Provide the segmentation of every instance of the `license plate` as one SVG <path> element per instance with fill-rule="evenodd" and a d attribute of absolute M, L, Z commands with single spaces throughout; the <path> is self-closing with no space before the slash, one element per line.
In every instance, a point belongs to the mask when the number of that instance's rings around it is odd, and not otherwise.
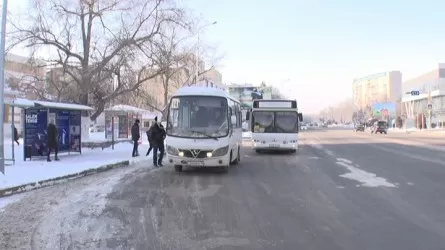
<path fill-rule="evenodd" d="M 269 148 L 278 148 L 281 146 L 278 144 L 269 144 Z"/>
<path fill-rule="evenodd" d="M 196 161 L 194 162 L 188 162 L 188 165 L 191 166 L 202 166 L 205 164 L 201 161 Z"/>

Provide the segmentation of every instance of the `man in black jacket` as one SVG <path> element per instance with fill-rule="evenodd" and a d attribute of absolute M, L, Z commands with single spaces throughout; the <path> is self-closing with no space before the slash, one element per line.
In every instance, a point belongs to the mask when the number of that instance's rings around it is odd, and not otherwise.
<path fill-rule="evenodd" d="M 138 144 L 140 137 L 140 131 L 139 124 L 140 122 L 137 118 L 134 124 L 131 129 L 131 133 L 133 144 L 132 158 L 133 157 L 135 157 L 139 155 L 138 152 Z"/>
<path fill-rule="evenodd" d="M 158 123 L 157 118 L 156 116 L 155 119 L 155 124 L 152 126 L 151 131 L 151 137 L 153 149 L 153 163 L 155 167 L 159 167 L 157 166 L 163 167 L 162 162 L 165 151 L 164 146 L 164 141 L 166 137 L 166 132 L 162 125 Z M 158 149 L 160 154 L 159 159 L 158 156 Z"/>
<path fill-rule="evenodd" d="M 58 130 L 56 126 L 53 122 L 54 121 L 50 121 L 47 127 L 47 161 L 49 162 L 51 161 L 50 157 L 51 151 L 51 149 L 54 149 L 55 153 L 55 160 L 58 161 L 59 161 L 58 154 L 58 139 L 57 141 L 58 135 Z"/>

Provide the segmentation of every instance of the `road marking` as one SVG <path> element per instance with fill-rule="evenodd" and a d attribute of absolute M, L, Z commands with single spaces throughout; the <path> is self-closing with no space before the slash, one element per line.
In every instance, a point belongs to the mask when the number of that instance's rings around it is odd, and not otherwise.
<path fill-rule="evenodd" d="M 411 182 L 407 182 L 406 184 L 410 186 L 413 186 L 415 184 Z"/>
<path fill-rule="evenodd" d="M 364 171 L 364 170 L 355 167 L 350 160 L 345 159 L 341 158 L 338 158 L 336 164 L 341 166 L 345 168 L 350 171 L 348 173 L 342 174 L 339 176 L 348 179 L 357 181 L 361 183 L 361 185 L 356 185 L 358 186 L 369 187 L 397 187 L 395 184 L 388 182 L 385 178 L 376 176 L 376 174 Z M 349 163 L 344 162 L 349 160 Z"/>
<path fill-rule="evenodd" d="M 307 158 L 310 159 L 314 159 L 318 160 L 320 158 L 315 156 L 311 156 Z"/>

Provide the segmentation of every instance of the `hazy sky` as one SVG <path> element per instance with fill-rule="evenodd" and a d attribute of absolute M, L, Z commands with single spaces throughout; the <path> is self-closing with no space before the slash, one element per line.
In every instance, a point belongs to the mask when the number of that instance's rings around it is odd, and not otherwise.
<path fill-rule="evenodd" d="M 301 108 L 307 112 L 312 112 L 353 95 L 351 85 L 353 78 L 389 70 L 402 70 L 404 80 L 435 68 L 439 62 L 445 62 L 445 1 L 381 0 L 368 1 L 360 0 L 305 0 L 277 0 L 273 1 L 235 0 L 214 1 L 208 0 L 184 0 L 189 6 L 205 16 L 208 21 L 218 21 L 217 25 L 207 28 L 205 34 L 205 40 L 219 45 L 220 50 L 227 53 L 221 69 L 225 82 L 245 82 L 258 83 L 264 80 L 269 83 L 279 83 L 288 78 L 293 79 L 285 85 L 292 88 L 291 94 L 298 98 Z"/>
<path fill-rule="evenodd" d="M 204 41 L 218 46 L 220 52 L 226 54 L 218 68 L 223 74 L 224 82 L 249 83 L 258 84 L 263 80 L 280 88 L 299 100 L 299 106 L 305 113 L 313 112 L 352 96 L 351 82 L 354 78 L 389 70 L 401 70 L 405 80 L 436 67 L 438 62 L 445 62 L 445 1 L 381 0 L 368 1 L 360 0 L 308 0 L 304 1 L 296 0 L 255 1 L 251 0 L 181 0 L 182 4 L 187 6 L 210 22 L 217 21 L 216 25 L 207 28 L 201 35 Z M 12 12 L 28 0 L 9 0 Z"/>

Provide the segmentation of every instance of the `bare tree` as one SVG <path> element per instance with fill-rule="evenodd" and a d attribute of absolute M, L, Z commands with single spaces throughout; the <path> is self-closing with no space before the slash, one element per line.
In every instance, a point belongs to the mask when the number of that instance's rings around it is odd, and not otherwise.
<path fill-rule="evenodd" d="M 184 11 L 174 6 L 171 1 L 157 0 L 84 0 L 73 1 L 67 0 L 33 0 L 37 12 L 29 14 L 27 22 L 10 20 L 12 29 L 7 36 L 12 47 L 20 44 L 33 49 L 34 55 L 40 53 L 45 49 L 50 52 L 46 59 L 49 65 L 62 68 L 64 74 L 68 75 L 77 86 L 78 91 L 77 103 L 88 105 L 93 102 L 97 110 L 90 116 L 93 120 L 103 111 L 107 102 L 120 95 L 137 90 L 142 83 L 163 73 L 164 69 L 155 64 L 153 58 L 154 49 L 150 49 L 153 42 L 160 38 L 164 29 L 173 25 L 177 25 L 183 27 L 187 26 Z"/>
<path fill-rule="evenodd" d="M 179 88 L 185 86 L 189 86 L 196 83 L 196 57 L 194 53 L 194 46 L 191 46 L 189 41 L 192 37 L 182 34 L 180 29 L 172 28 L 159 39 L 152 43 L 152 49 L 154 49 L 153 58 L 154 63 L 164 70 L 156 77 L 144 83 L 144 87 L 131 94 L 131 98 L 135 100 L 132 103 L 143 108 L 150 108 L 163 113 L 165 118 L 168 101 L 173 92 Z M 210 66 L 201 68 L 197 75 L 201 77 L 214 68 L 215 57 L 211 57 L 210 62 Z M 150 87 L 156 85 L 162 89 L 162 98 L 158 99 L 152 95 L 156 95 Z M 203 47 L 200 51 L 205 51 Z"/>

